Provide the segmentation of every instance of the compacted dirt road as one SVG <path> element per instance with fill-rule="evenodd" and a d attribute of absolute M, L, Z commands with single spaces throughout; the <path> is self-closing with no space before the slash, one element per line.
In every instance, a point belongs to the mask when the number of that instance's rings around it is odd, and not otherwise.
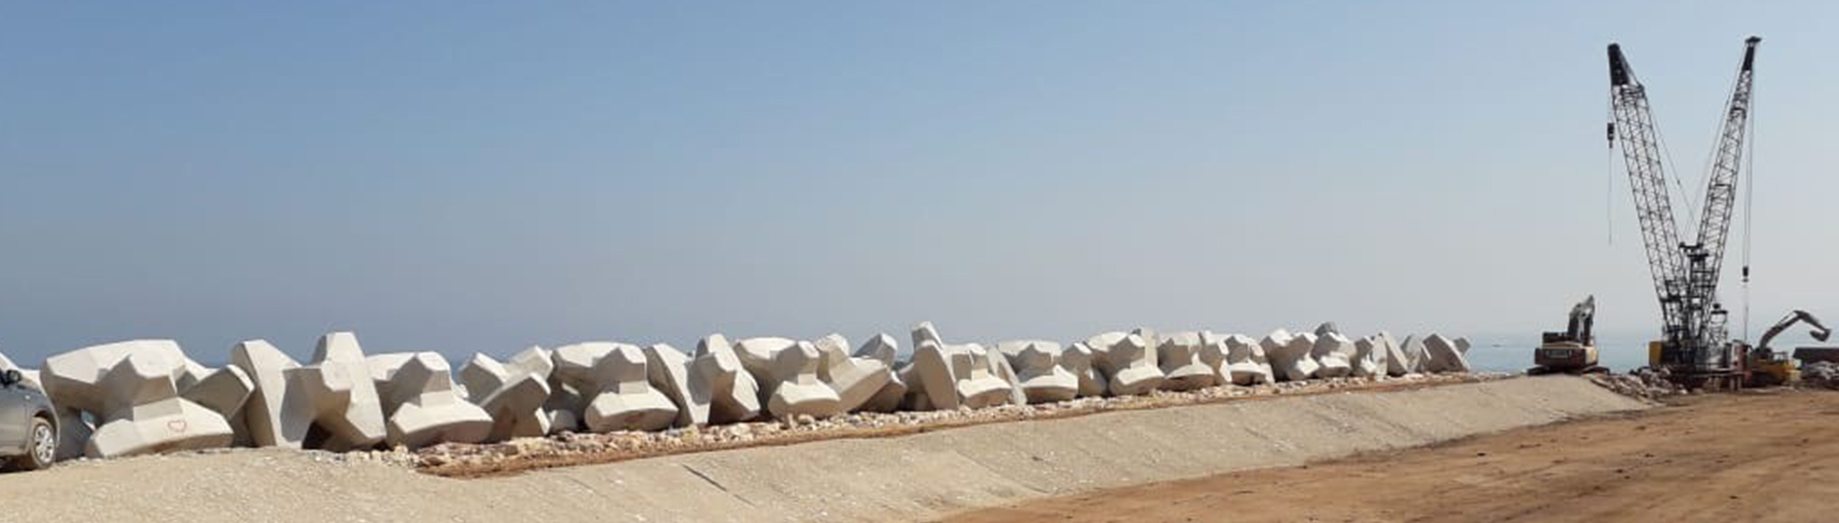
<path fill-rule="evenodd" d="M 1033 501 L 1014 506 L 961 513 L 944 521 L 961 523 L 986 522 L 1326 521 L 1331 522 L 1503 521 L 1654 521 L 1671 523 L 1705 521 L 1839 521 L 1839 405 L 1839 392 L 1781 391 L 1691 397 L 1666 408 L 1625 415 L 1509 431 L 1430 447 L 1372 454 L 1298 467 L 1257 470 Z"/>

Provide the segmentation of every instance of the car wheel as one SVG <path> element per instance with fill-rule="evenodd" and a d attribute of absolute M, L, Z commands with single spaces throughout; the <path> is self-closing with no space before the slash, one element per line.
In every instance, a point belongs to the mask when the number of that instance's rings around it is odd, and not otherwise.
<path fill-rule="evenodd" d="M 54 463 L 57 450 L 58 438 L 55 430 L 49 421 L 41 417 L 34 417 L 29 430 L 29 441 L 27 452 L 18 458 L 15 464 L 21 470 L 38 470 L 50 467 Z"/>

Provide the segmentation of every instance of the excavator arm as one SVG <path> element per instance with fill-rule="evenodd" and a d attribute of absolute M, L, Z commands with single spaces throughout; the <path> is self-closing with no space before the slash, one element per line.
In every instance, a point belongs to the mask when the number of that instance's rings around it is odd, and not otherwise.
<path fill-rule="evenodd" d="M 1820 320 L 1804 310 L 1794 310 L 1763 333 L 1757 345 L 1756 351 L 1770 351 L 1770 342 L 1776 337 L 1798 323 L 1806 323 L 1811 327 L 1810 335 L 1817 340 L 1824 341 L 1829 339 L 1831 332 Z"/>

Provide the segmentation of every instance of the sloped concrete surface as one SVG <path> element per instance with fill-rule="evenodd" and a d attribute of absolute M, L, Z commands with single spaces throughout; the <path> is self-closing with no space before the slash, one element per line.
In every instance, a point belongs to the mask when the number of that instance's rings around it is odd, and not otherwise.
<path fill-rule="evenodd" d="M 1292 465 L 1364 451 L 1406 447 L 1583 416 L 1647 408 L 1649 404 L 1618 395 L 1574 376 L 1513 379 L 1391 392 L 1359 392 L 1238 401 L 1189 407 L 1107 413 L 1066 419 L 982 425 L 894 438 L 837 440 L 676 456 L 536 472 L 519 476 L 474 480 L 439 478 L 388 465 L 327 459 L 328 454 L 270 450 L 242 450 L 67 463 L 47 472 L 0 476 L 0 499 L 34 500 L 7 509 L 19 521 L 404 521 L 411 522 L 596 521 L 889 521 L 930 519 L 955 511 L 1048 496 L 1263 467 Z"/>

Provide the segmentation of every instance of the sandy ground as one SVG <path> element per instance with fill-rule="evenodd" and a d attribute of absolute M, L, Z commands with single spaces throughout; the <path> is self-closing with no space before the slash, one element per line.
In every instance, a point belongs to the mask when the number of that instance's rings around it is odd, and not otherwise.
<path fill-rule="evenodd" d="M 1521 429 L 1421 448 L 1377 453 L 1301 466 L 1250 471 L 1028 501 L 1014 506 L 959 514 L 944 521 L 959 523 L 986 522 L 1324 521 L 1329 522 L 1516 521 L 1839 521 L 1839 406 L 1839 392 L 1783 391 L 1691 397 L 1671 407 L 1584 421 Z"/>

